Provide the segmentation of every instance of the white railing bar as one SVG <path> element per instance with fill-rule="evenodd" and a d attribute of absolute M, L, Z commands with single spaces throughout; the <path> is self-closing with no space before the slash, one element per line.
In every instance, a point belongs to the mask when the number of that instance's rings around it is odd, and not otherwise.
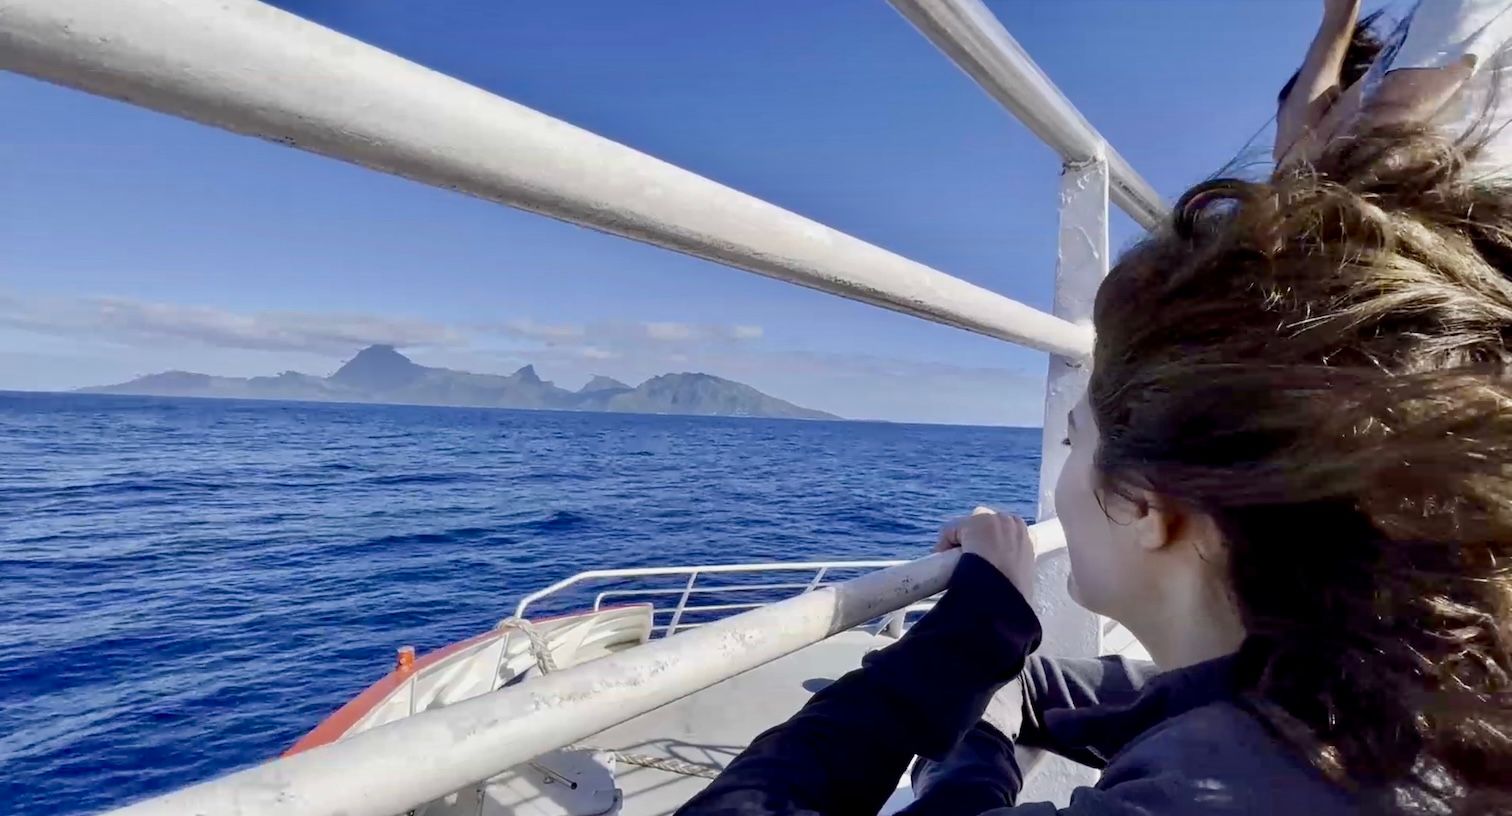
<path fill-rule="evenodd" d="M 1169 210 L 1153 187 L 1114 150 L 1051 81 L 981 0 L 888 0 L 891 4 L 959 67 L 1066 161 L 1077 164 L 1105 156 L 1110 168 L 1110 199 L 1143 226 L 1150 229 L 1162 222 Z"/>
<path fill-rule="evenodd" d="M 895 637 L 902 637 L 909 613 L 926 613 L 934 607 L 935 598 L 929 598 L 893 612 L 886 616 L 879 625 L 879 631 L 885 631 Z"/>
<path fill-rule="evenodd" d="M 700 573 L 694 570 L 689 576 L 685 587 L 669 624 L 670 628 L 670 633 L 675 634 L 679 622 L 682 616 L 688 600 L 689 596 L 693 589 Z"/>
<path fill-rule="evenodd" d="M 930 556 L 685 631 L 516 685 L 433 709 L 351 737 L 121 809 L 117 816 L 151 816 L 299 814 L 305 816 L 391 816 L 457 791 L 560 746 L 578 741 L 639 715 L 943 591 L 959 555 L 954 551 Z M 1064 547 L 1064 537 L 1054 521 L 1031 526 L 1037 553 Z"/>
<path fill-rule="evenodd" d="M 774 602 L 753 602 L 749 603 L 717 604 L 698 606 L 688 606 L 683 609 L 684 613 L 704 612 L 715 611 L 724 611 L 740 609 L 747 609 L 758 608 L 769 605 Z"/>
<path fill-rule="evenodd" d="M 783 584 L 756 584 L 743 586 L 694 587 L 693 596 L 709 593 L 789 589 L 799 589 L 808 590 L 829 584 L 795 583 Z M 607 590 L 601 593 L 599 597 L 606 599 L 611 597 L 628 596 L 667 595 L 681 594 L 684 590 L 680 587 L 674 588 L 625 590 Z"/>
<path fill-rule="evenodd" d="M 677 630 L 686 630 L 700 627 L 707 624 L 695 622 L 693 623 L 678 623 Z M 664 624 L 662 625 L 656 625 L 651 628 L 653 632 L 661 631 L 667 633 L 668 635 L 673 634 L 671 624 Z"/>
<path fill-rule="evenodd" d="M 629 148 L 262 3 L 240 0 L 0 0 L 0 67 L 223 128 L 263 138 L 885 308 L 1058 354 L 1085 357 L 1092 347 L 1091 331 Z"/>
<path fill-rule="evenodd" d="M 714 609 L 753 608 L 769 605 L 775 601 L 753 602 L 741 604 L 725 605 L 687 606 L 684 611 L 691 612 Z M 675 615 L 678 611 L 676 607 L 668 607 L 664 608 L 654 608 L 650 611 L 653 616 L 660 615 Z"/>
<path fill-rule="evenodd" d="M 639 568 L 621 568 L 584 571 L 525 596 L 517 605 L 515 617 L 524 617 L 529 606 L 541 599 L 581 583 L 592 581 L 675 575 L 683 575 L 694 571 L 711 574 L 742 572 L 787 571 L 810 571 L 822 568 L 841 569 L 877 569 L 895 566 L 905 562 L 898 560 L 864 560 L 859 561 L 803 562 L 684 566 Z"/>

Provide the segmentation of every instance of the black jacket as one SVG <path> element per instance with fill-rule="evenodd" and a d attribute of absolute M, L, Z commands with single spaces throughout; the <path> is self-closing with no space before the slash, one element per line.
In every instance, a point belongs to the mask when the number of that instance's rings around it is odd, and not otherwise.
<path fill-rule="evenodd" d="M 1359 812 L 1348 796 L 1301 761 L 1240 704 L 1232 692 L 1232 657 L 1157 675 L 1150 664 L 1116 658 L 1061 660 L 1027 656 L 1039 643 L 1037 617 L 1009 581 L 983 559 L 965 555 L 941 601 L 898 643 L 869 655 L 862 666 L 818 693 L 791 719 L 759 736 L 720 776 L 679 810 L 679 816 L 810 814 L 817 816 L 875 816 L 917 754 L 923 759 L 913 772 L 917 799 L 902 812 L 908 816 L 971 816 L 992 810 L 995 816 L 1105 816 L 1281 813 L 1290 816 L 1332 816 Z M 1023 783 L 1010 737 L 1103 770 L 1096 786 L 1078 789 L 1064 810 L 1047 803 L 1014 804 Z M 1016 733 L 1007 735 L 980 719 L 988 701 L 999 688 L 1021 673 L 1024 703 Z"/>

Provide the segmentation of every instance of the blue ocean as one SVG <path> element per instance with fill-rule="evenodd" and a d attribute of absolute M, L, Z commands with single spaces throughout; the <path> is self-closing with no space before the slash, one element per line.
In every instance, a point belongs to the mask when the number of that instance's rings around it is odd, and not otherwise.
<path fill-rule="evenodd" d="M 928 550 L 940 520 L 982 503 L 1032 513 L 1038 461 L 1038 430 L 1025 429 L 543 412 L 480 409 L 0 393 L 0 812 L 24 816 L 95 812 L 271 758 L 391 667 L 395 648 L 409 643 L 423 652 L 489 629 L 526 593 L 585 569 L 645 565 L 919 556 Z"/>

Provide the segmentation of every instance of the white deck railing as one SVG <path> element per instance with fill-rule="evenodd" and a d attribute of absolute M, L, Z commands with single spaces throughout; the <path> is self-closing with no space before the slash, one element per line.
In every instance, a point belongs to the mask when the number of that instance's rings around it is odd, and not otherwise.
<path fill-rule="evenodd" d="M 576 742 L 641 714 L 943 591 L 959 553 L 948 552 L 887 568 L 592 661 L 416 715 L 339 741 L 190 787 L 116 811 L 123 816 L 158 816 L 162 814 L 215 814 L 219 816 L 296 813 L 323 816 L 390 816 L 439 798 L 561 746 Z M 1030 527 L 1037 551 L 1053 553 L 1064 545 L 1058 523 L 1050 521 Z"/>
<path fill-rule="evenodd" d="M 892 5 L 976 82 L 1070 164 L 1083 164 L 1104 158 L 1110 170 L 1110 199 L 1143 227 L 1152 228 L 1165 216 L 1166 208 L 1156 191 L 1111 147 L 1029 57 L 986 6 L 978 0 L 888 0 Z"/>
<path fill-rule="evenodd" d="M 1090 349 L 1089 331 L 725 186 L 254 0 L 0 0 L 0 67 L 289 145 L 895 310 L 1051 352 L 1080 356 Z"/>
<path fill-rule="evenodd" d="M 584 602 L 586 592 L 593 595 L 592 609 L 596 611 L 623 602 L 652 603 L 653 635 L 663 637 L 709 624 L 733 613 L 760 608 L 789 596 L 810 592 L 839 583 L 839 576 L 892 567 L 907 563 L 902 560 L 862 560 L 856 561 L 788 562 L 752 564 L 727 564 L 608 569 L 584 571 L 524 597 L 517 606 L 514 617 L 528 619 L 536 606 L 549 603 L 570 604 Z M 899 634 L 906 615 L 927 610 L 933 603 L 924 600 L 879 619 L 878 627 Z M 797 573 L 806 577 L 803 581 L 735 583 L 729 579 L 767 578 L 771 581 Z M 714 585 L 702 584 L 699 579 L 717 575 L 725 581 Z M 665 586 L 646 586 L 657 582 Z"/>
<path fill-rule="evenodd" d="M 1085 381 L 1092 298 L 1108 263 L 1107 208 L 1110 199 L 1146 227 L 1159 221 L 1164 209 L 1157 195 L 1076 111 L 979 0 L 889 0 L 989 93 L 1059 153 L 1064 163 L 1054 315 L 1043 312 L 254 0 L 0 0 L 0 69 L 10 70 L 586 226 L 1051 353 L 1039 492 L 1041 520 L 1054 517 L 1050 487 L 1063 459 L 1064 413 Z M 334 814 L 382 816 L 408 809 L 865 621 L 906 607 L 943 589 L 954 556 L 930 556 L 695 628 L 671 622 L 678 636 L 412 718 L 343 741 L 133 806 L 132 814 Z M 1048 646 L 1063 654 L 1096 654 L 1103 636 L 1099 622 L 1065 597 L 1065 558 L 1051 552 L 1039 560 L 1037 605 Z M 1064 799 L 1077 777 L 1063 776 L 1025 794 Z M 1041 546 L 1053 549 L 1059 525 L 1043 522 L 1035 527 Z M 687 613 L 694 575 L 678 606 Z"/>

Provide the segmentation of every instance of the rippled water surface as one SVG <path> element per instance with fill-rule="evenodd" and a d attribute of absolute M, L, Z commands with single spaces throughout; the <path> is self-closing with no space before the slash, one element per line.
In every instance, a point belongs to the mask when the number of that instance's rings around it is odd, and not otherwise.
<path fill-rule="evenodd" d="M 395 646 L 413 643 L 423 652 L 488 629 L 525 593 L 583 569 L 660 564 L 900 557 L 926 552 L 939 520 L 985 502 L 1026 513 L 1034 507 L 1038 430 L 429 408 L 0 393 L 0 812 L 22 815 L 94 812 L 271 757 L 391 667 Z"/>

